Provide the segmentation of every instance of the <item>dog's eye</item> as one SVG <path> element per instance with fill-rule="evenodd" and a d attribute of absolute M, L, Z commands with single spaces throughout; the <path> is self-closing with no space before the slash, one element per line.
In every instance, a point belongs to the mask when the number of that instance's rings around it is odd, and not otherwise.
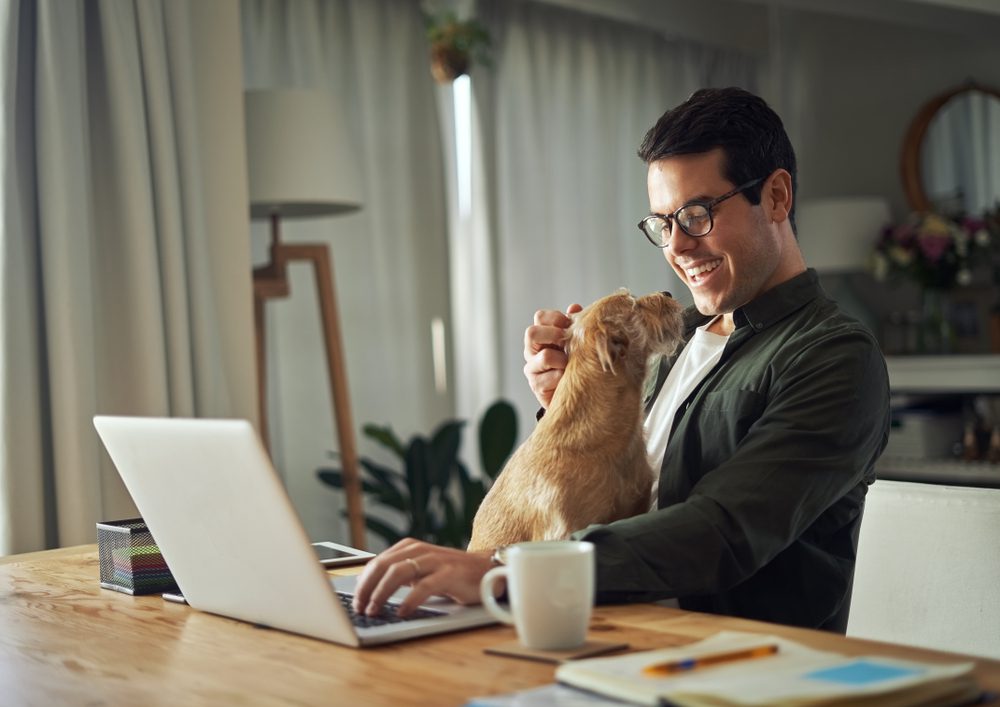
<path fill-rule="evenodd" d="M 611 336 L 609 340 L 610 342 L 612 352 L 617 356 L 624 354 L 628 347 L 628 338 L 621 336 Z"/>

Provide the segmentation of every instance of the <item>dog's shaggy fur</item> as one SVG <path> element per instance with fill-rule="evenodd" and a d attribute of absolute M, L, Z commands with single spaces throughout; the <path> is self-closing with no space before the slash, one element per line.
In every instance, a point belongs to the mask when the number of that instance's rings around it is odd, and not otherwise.
<path fill-rule="evenodd" d="M 648 462 L 643 430 L 642 390 L 651 354 L 673 352 L 682 334 L 681 306 L 665 292 L 635 298 L 623 290 L 602 298 L 575 316 L 567 340 L 568 364 L 546 412 L 528 439 L 516 450 L 483 501 L 475 517 L 469 550 L 487 550 L 522 541 L 560 539 L 593 523 L 606 523 L 648 511 L 654 473 Z"/>

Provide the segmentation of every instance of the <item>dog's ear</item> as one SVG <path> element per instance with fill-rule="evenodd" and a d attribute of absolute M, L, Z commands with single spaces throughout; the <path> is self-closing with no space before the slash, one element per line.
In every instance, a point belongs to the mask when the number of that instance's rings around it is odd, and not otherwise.
<path fill-rule="evenodd" d="M 627 355 L 629 344 L 628 338 L 620 332 L 611 329 L 605 325 L 601 325 L 595 333 L 595 347 L 602 369 L 607 372 L 615 373 L 615 364 L 619 363 Z"/>

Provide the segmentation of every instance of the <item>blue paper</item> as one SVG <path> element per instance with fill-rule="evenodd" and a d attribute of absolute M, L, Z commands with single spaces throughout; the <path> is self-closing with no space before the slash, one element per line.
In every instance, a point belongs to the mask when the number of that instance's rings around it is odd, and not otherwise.
<path fill-rule="evenodd" d="M 836 683 L 844 685 L 867 685 L 922 674 L 925 670 L 914 668 L 907 668 L 884 664 L 865 659 L 860 659 L 849 663 L 831 668 L 822 669 L 806 674 L 804 678 Z"/>

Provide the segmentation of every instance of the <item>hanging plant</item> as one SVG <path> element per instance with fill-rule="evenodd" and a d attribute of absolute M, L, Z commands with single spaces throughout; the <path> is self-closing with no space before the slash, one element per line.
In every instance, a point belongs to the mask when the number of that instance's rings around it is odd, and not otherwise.
<path fill-rule="evenodd" d="M 473 19 L 459 20 L 454 11 L 446 11 L 437 14 L 425 16 L 427 37 L 430 44 L 431 73 L 437 83 L 446 84 L 467 73 L 474 63 L 490 67 L 489 49 L 491 45 L 491 38 L 485 26 Z"/>

